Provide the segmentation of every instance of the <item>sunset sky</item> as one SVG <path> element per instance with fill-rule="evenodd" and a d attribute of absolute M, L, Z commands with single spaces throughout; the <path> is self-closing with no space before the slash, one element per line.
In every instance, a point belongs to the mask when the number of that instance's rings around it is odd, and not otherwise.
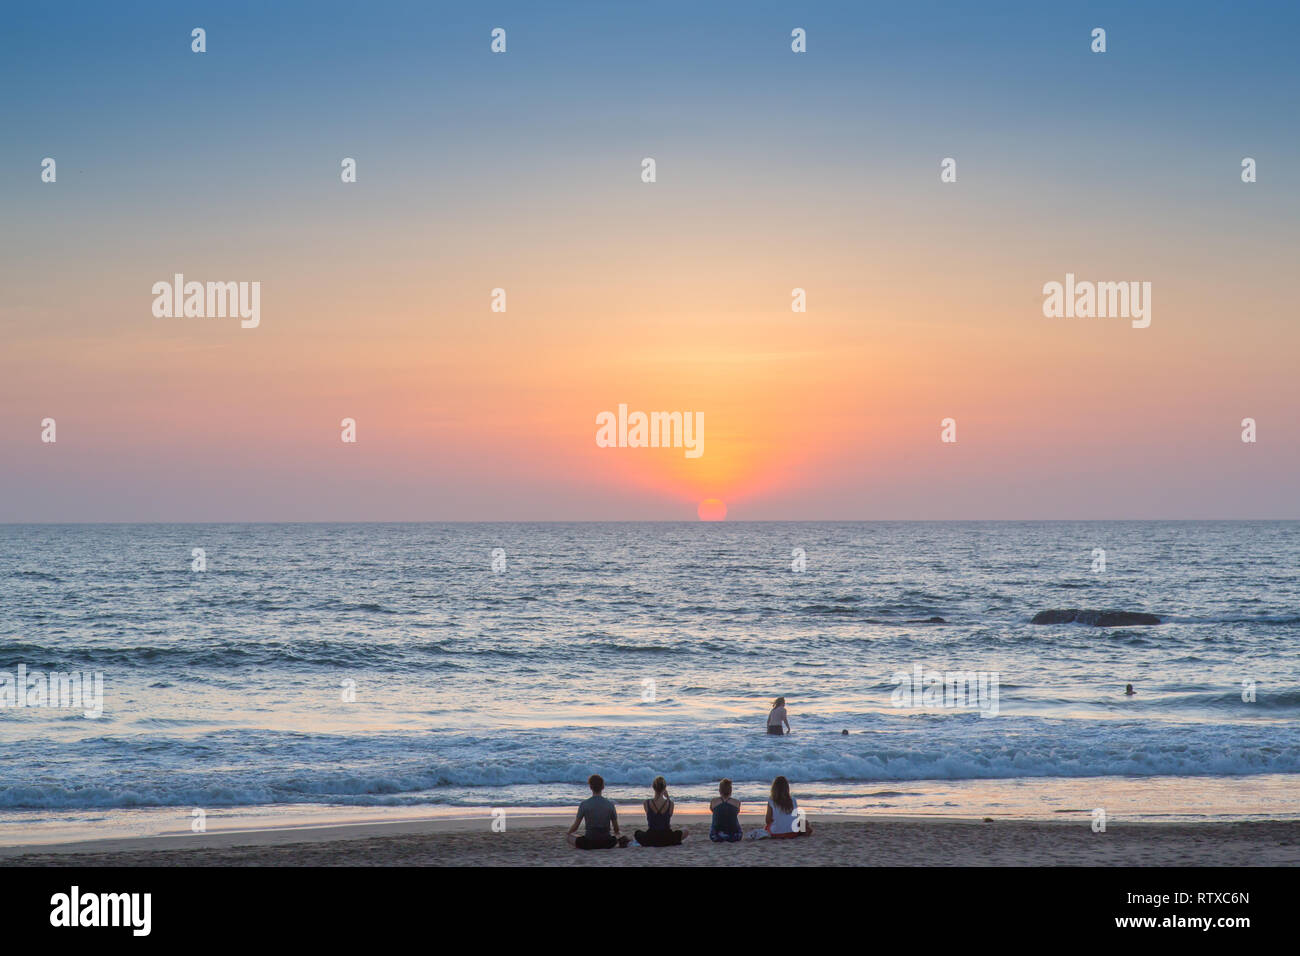
<path fill-rule="evenodd" d="M 1295 289 L 1300 210 L 1300 98 L 1295 5 L 999 4 L 958 14 L 921 4 L 579 4 L 267 4 L 255 3 L 10 8 L 0 35 L 0 521 L 411 520 L 694 520 L 701 499 L 724 500 L 729 519 L 1300 518 L 1300 336 Z M 153 317 L 151 286 L 180 272 L 193 281 L 261 281 L 261 326 L 244 330 L 237 319 Z M 1044 318 L 1042 286 L 1071 272 L 1083 279 L 1152 283 L 1151 327 L 1116 318 Z M 618 408 L 703 412 L 706 450 L 597 448 L 595 417 Z M 489 52 L 492 27 L 507 29 L 507 53 Z M 939 182 L 942 158 L 957 159 L 957 183 Z M 808 53 L 790 52 L 792 28 L 807 29 Z M 191 28 L 207 29 L 207 53 L 191 53 Z M 1258 161 L 1258 183 L 1241 182 L 1242 157 Z M 358 182 L 340 182 L 342 158 L 357 159 Z M 1107 29 L 1107 53 L 1090 52 L 1090 31 Z M 958 442 L 940 443 L 940 421 L 955 418 Z M 340 441 L 342 418 L 357 420 L 357 444 Z M 808 312 L 791 312 L 792 288 L 807 289 Z M 1258 443 L 1240 441 L 1244 417 L 1258 421 Z M 657 183 L 641 182 L 642 157 L 657 160 Z M 42 158 L 57 160 L 57 183 L 40 181 Z M 57 420 L 57 443 L 40 441 L 45 417 Z M 507 290 L 508 312 L 489 310 L 496 287 Z"/>

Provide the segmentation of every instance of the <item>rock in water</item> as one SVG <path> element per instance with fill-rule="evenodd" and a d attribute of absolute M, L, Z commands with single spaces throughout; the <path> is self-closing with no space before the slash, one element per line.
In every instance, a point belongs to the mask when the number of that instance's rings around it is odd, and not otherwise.
<path fill-rule="evenodd" d="M 1041 611 L 1030 620 L 1032 624 L 1042 625 L 1066 623 L 1072 623 L 1078 613 L 1078 609 L 1057 609 Z"/>
<path fill-rule="evenodd" d="M 1119 627 L 1137 625 L 1157 625 L 1161 623 L 1160 617 L 1152 614 L 1140 612 L 1105 611 L 1083 612 L 1078 619 L 1082 623 L 1090 624 L 1100 627 Z"/>
<path fill-rule="evenodd" d="M 1032 624 L 1052 624 L 1077 623 L 1101 627 L 1118 627 L 1138 625 L 1156 625 L 1161 623 L 1161 619 L 1156 615 L 1140 612 L 1075 609 L 1053 609 L 1040 612 L 1031 619 Z"/>

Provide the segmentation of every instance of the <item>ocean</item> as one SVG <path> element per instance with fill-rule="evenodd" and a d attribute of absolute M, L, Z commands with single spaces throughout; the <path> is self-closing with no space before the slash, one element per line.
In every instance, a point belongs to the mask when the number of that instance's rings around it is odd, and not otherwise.
<path fill-rule="evenodd" d="M 820 812 L 1089 819 L 1101 807 L 1115 820 L 1300 817 L 1300 522 L 722 522 L 716 523 L 0 525 L 0 713 L 0 843 L 188 830 L 199 816 L 211 827 L 541 810 L 569 813 L 598 771 L 619 803 L 643 800 L 654 775 L 665 775 L 680 807 L 706 800 L 726 775 L 743 801 L 762 801 L 773 775 L 786 774 L 802 806 Z M 18 667 L 30 675 L 60 671 L 103 675 L 102 715 L 67 706 L 16 706 Z M 1069 608 L 1152 612 L 1163 622 L 1152 626 L 1033 625 L 1037 612 Z M 972 675 L 983 696 L 900 693 L 903 675 Z M 774 697 L 786 696 L 793 733 L 778 738 L 763 730 Z"/>

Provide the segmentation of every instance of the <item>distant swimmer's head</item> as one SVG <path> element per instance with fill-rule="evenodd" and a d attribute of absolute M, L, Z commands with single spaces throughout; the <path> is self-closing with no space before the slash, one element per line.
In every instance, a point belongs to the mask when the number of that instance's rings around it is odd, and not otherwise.
<path fill-rule="evenodd" d="M 793 801 L 791 795 L 789 782 L 785 776 L 779 774 L 773 781 L 770 793 L 772 803 L 785 813 L 793 813 Z"/>
<path fill-rule="evenodd" d="M 656 796 L 667 796 L 666 788 L 667 786 L 664 776 L 658 776 L 652 781 L 652 786 Z"/>
<path fill-rule="evenodd" d="M 724 799 L 730 797 L 732 793 L 732 781 L 728 778 L 723 778 L 719 784 L 719 793 Z"/>
<path fill-rule="evenodd" d="M 787 700 L 783 697 L 777 697 L 772 706 L 772 709 L 774 709 L 785 706 Z"/>
<path fill-rule="evenodd" d="M 599 795 L 603 790 L 605 786 L 605 782 L 599 774 L 594 774 L 589 777 L 587 782 L 593 794 Z"/>
<path fill-rule="evenodd" d="M 1126 685 L 1125 696 L 1131 696 L 1135 694 L 1132 684 Z"/>

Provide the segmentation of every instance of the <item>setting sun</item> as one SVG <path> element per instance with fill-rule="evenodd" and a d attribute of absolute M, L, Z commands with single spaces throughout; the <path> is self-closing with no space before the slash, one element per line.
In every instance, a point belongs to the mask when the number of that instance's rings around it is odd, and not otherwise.
<path fill-rule="evenodd" d="M 697 511 L 699 519 L 703 521 L 720 521 L 725 520 L 727 512 L 726 504 L 719 498 L 709 498 L 700 502 Z"/>

